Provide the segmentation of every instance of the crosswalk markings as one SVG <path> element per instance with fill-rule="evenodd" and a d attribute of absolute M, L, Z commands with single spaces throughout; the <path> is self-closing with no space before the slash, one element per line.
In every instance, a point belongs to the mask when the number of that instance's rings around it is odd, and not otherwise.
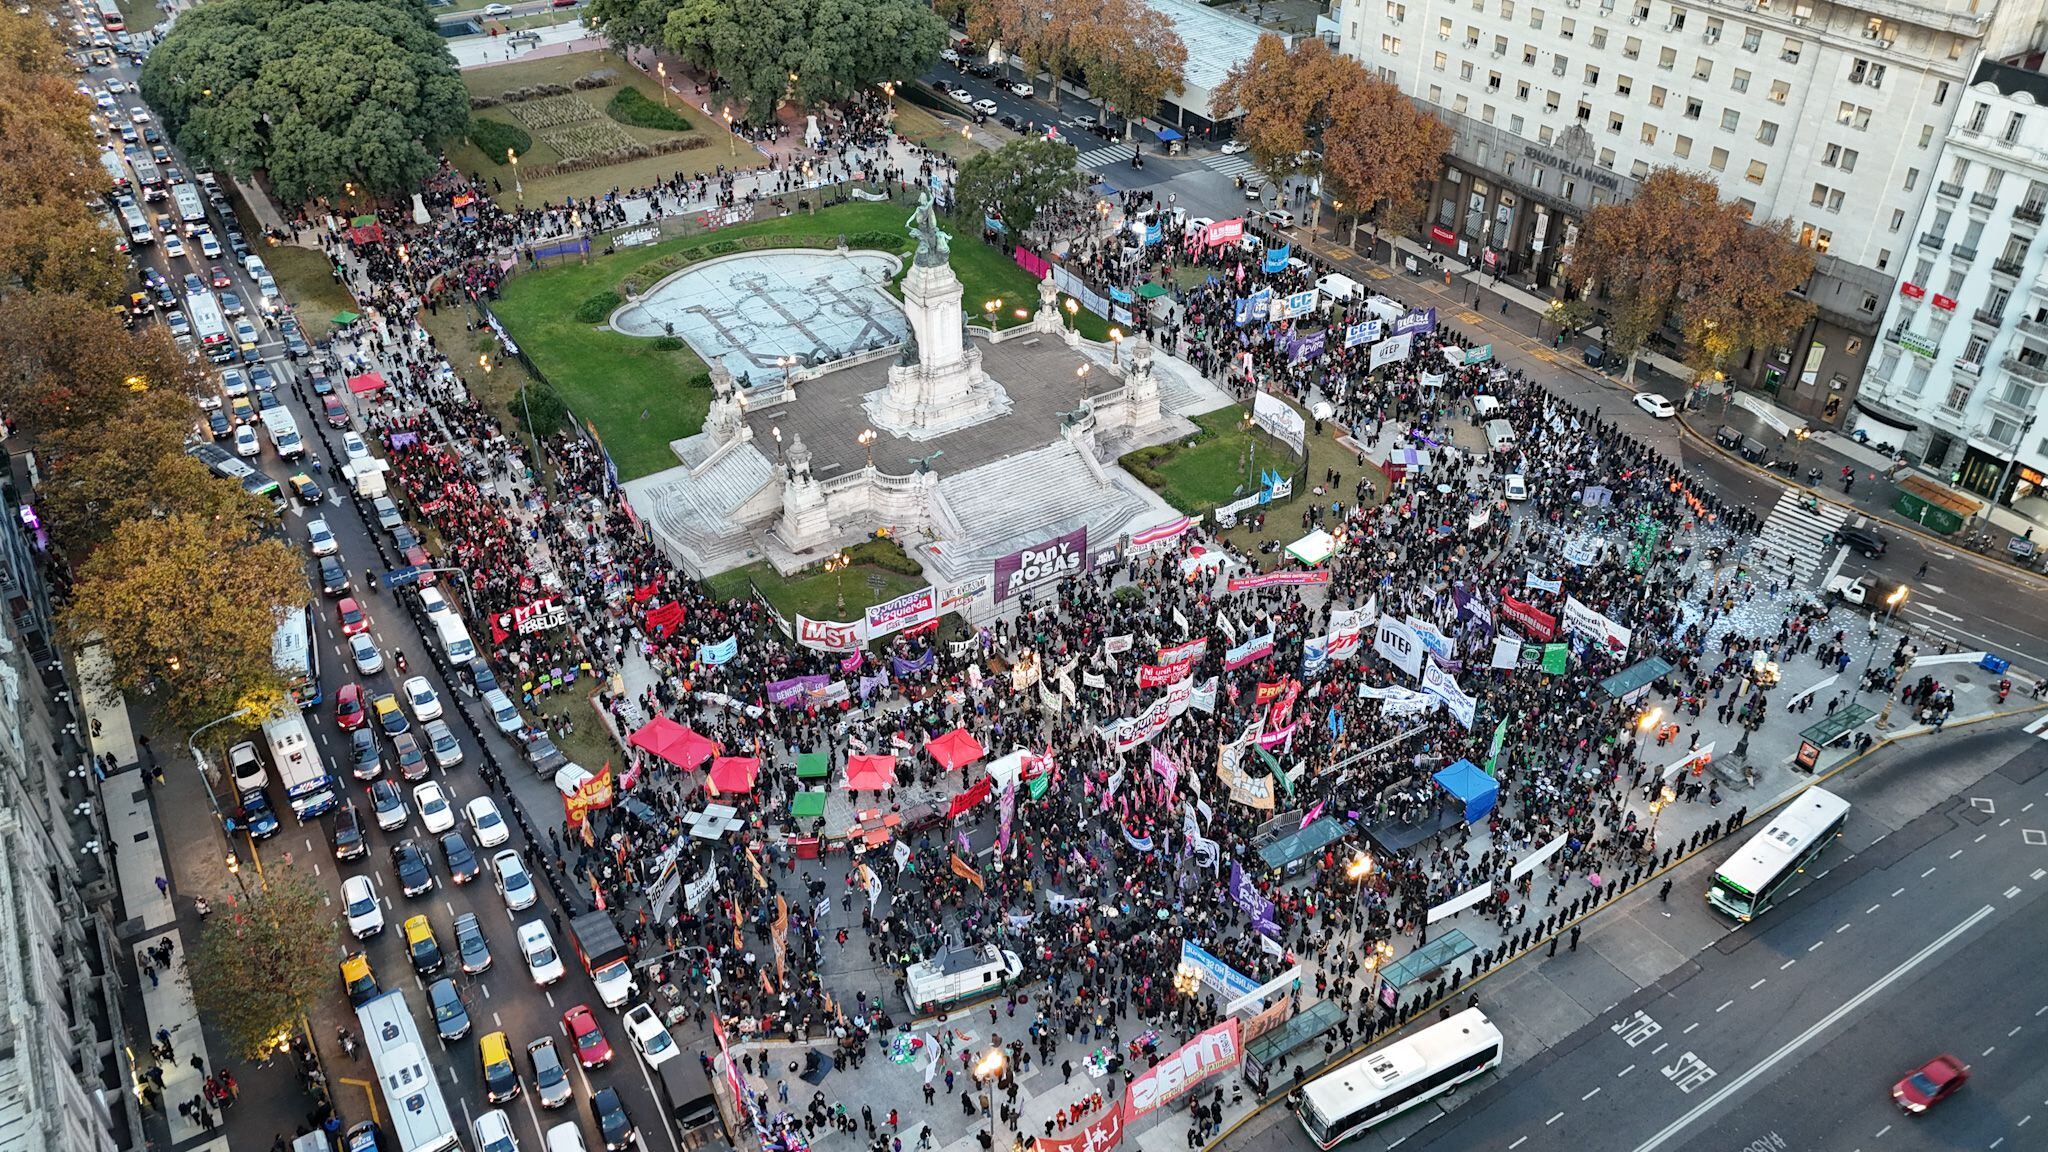
<path fill-rule="evenodd" d="M 1251 174 L 1257 169 L 1247 153 L 1241 153 L 1234 155 L 1222 155 L 1204 160 L 1206 166 L 1224 176 L 1232 177 Z"/>
<path fill-rule="evenodd" d="M 1077 165 L 1085 169 L 1098 169 L 1114 163 L 1128 162 L 1131 157 L 1131 146 L 1126 144 L 1118 144 L 1096 148 L 1078 154 Z"/>
<path fill-rule="evenodd" d="M 1793 571 L 1797 580 L 1804 580 L 1812 571 L 1825 565 L 1834 548 L 1833 535 L 1849 517 L 1848 509 L 1822 501 L 1815 510 L 1803 507 L 1806 493 L 1786 490 L 1765 521 L 1756 542 L 1768 552 L 1768 561 L 1762 565 L 1769 572 Z"/>
<path fill-rule="evenodd" d="M 2044 714 L 2025 727 L 2024 731 L 2044 740 L 2048 740 L 2048 714 Z"/>

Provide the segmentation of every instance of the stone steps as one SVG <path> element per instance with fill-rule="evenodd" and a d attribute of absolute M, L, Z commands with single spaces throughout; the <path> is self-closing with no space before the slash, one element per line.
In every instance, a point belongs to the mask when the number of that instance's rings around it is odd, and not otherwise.
<path fill-rule="evenodd" d="M 650 523 L 656 536 L 698 574 L 723 570 L 754 552 L 753 529 L 733 522 L 728 514 L 773 480 L 774 465 L 749 444 L 732 450 L 700 476 L 692 478 L 685 469 L 674 469 L 626 483 L 625 488 L 635 510 Z"/>
<path fill-rule="evenodd" d="M 1013 456 L 938 481 L 938 495 L 962 531 L 919 549 L 934 577 L 949 582 L 986 574 L 996 558 L 1088 524 L 1092 549 L 1108 545 L 1136 519 L 1157 520 L 1167 509 L 1163 502 L 1120 469 L 1104 468 L 1101 483 L 1073 444 L 1064 442 Z"/>

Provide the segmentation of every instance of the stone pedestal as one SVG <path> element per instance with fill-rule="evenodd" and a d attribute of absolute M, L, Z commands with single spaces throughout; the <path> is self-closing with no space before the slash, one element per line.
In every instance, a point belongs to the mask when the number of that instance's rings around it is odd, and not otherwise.
<path fill-rule="evenodd" d="M 714 395 L 706 415 L 702 431 L 710 437 L 714 445 L 723 445 L 746 431 L 743 406 L 738 397 L 735 383 L 722 362 L 714 359 L 709 367 Z"/>
<path fill-rule="evenodd" d="M 1009 410 L 1010 402 L 1002 389 L 983 374 L 981 351 L 967 342 L 962 304 L 963 288 L 943 257 L 931 261 L 921 252 L 903 281 L 904 304 L 912 335 L 896 365 L 891 367 L 887 389 L 868 395 L 866 409 L 876 426 L 902 439 L 923 440 L 978 423 Z"/>
<path fill-rule="evenodd" d="M 1043 334 L 1053 334 L 1059 332 L 1063 326 L 1058 305 L 1058 290 L 1051 278 L 1047 277 L 1039 281 L 1038 288 L 1039 304 L 1032 321 L 1034 330 Z"/>
<path fill-rule="evenodd" d="M 799 435 L 794 438 L 785 455 L 783 511 L 774 531 L 780 542 L 794 552 L 805 552 L 826 545 L 832 537 L 832 526 L 824 493 L 811 471 L 811 453 Z"/>
<path fill-rule="evenodd" d="M 1161 418 L 1161 399 L 1159 385 L 1153 373 L 1153 346 L 1141 330 L 1132 345 L 1130 357 L 1124 370 L 1125 384 L 1123 400 L 1126 427 L 1133 429 L 1142 429 L 1158 423 Z"/>

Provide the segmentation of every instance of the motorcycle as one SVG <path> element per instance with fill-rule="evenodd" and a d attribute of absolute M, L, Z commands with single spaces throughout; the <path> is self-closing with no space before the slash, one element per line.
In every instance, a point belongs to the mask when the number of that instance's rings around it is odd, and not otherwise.
<path fill-rule="evenodd" d="M 343 1026 L 339 1031 L 339 1044 L 345 1055 L 353 1059 L 357 1053 L 358 1044 L 352 1033 Z"/>

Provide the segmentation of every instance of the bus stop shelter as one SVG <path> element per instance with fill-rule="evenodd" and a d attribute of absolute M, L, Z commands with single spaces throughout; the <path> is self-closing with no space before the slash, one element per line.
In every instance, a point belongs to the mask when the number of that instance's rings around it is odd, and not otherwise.
<path fill-rule="evenodd" d="M 1349 833 L 1350 825 L 1334 817 L 1324 816 L 1293 833 L 1278 838 L 1258 848 L 1262 862 L 1269 868 L 1276 869 L 1290 868 L 1328 845 L 1341 839 Z"/>
<path fill-rule="evenodd" d="M 1382 969 L 1380 975 L 1379 995 L 1382 1006 L 1389 1008 L 1397 1007 L 1402 996 L 1412 988 L 1418 988 L 1440 977 L 1460 958 L 1476 950 L 1476 945 L 1460 930 L 1452 929 Z"/>
<path fill-rule="evenodd" d="M 1334 1001 L 1321 1000 L 1287 1020 L 1272 1031 L 1253 1040 L 1245 1046 L 1244 1073 L 1263 1096 L 1270 1091 L 1270 1080 L 1274 1073 L 1283 1071 L 1288 1056 L 1336 1029 L 1346 1016 L 1344 1008 Z M 1321 1060 L 1304 1061 L 1304 1068 L 1315 1067 Z"/>

